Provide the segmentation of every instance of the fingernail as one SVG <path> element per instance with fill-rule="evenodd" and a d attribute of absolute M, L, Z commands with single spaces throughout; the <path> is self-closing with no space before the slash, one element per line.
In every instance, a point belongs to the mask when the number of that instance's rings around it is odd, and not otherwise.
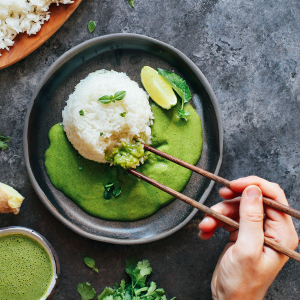
<path fill-rule="evenodd" d="M 201 224 L 204 223 L 208 222 L 209 220 L 208 216 L 207 218 L 206 216 L 201 222 Z"/>
<path fill-rule="evenodd" d="M 252 187 L 248 187 L 246 191 L 247 198 L 255 198 L 253 197 L 261 198 L 262 194 L 260 188 L 256 186 L 250 186 Z"/>

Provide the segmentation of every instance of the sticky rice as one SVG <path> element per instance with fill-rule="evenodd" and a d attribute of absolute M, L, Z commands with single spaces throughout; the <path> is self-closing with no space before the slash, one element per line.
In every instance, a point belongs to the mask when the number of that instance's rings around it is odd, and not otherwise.
<path fill-rule="evenodd" d="M 93 73 L 91 73 L 76 86 L 74 93 L 70 95 L 67 104 L 62 113 L 64 129 L 69 140 L 82 156 L 87 159 L 96 161 L 102 163 L 109 163 L 105 158 L 105 152 L 119 146 L 123 141 L 129 144 L 136 140 L 149 144 L 151 143 L 151 130 L 150 126 L 154 118 L 151 110 L 147 93 L 142 89 L 124 73 L 120 73 L 113 71 L 100 70 Z M 119 91 L 126 91 L 126 96 L 120 101 L 116 101 L 105 105 L 97 100 L 105 95 L 113 95 Z M 125 117 L 121 116 L 124 112 L 126 112 Z"/>

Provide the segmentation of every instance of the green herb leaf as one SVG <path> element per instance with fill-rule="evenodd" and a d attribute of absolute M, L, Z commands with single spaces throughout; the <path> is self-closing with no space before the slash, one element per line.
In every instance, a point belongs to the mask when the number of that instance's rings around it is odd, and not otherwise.
<path fill-rule="evenodd" d="M 105 288 L 102 293 L 98 296 L 98 300 L 102 300 L 106 297 L 112 295 L 114 295 L 115 292 L 114 289 L 113 289 L 109 287 L 105 287 Z"/>
<path fill-rule="evenodd" d="M 121 194 L 121 188 L 117 188 L 113 190 L 113 195 L 115 198 Z"/>
<path fill-rule="evenodd" d="M 106 200 L 110 200 L 112 196 L 112 191 L 105 189 L 104 192 L 104 197 Z"/>
<path fill-rule="evenodd" d="M 0 134 L 0 149 L 5 150 L 9 147 L 8 146 L 7 144 L 10 140 L 10 136 L 5 137 Z"/>
<path fill-rule="evenodd" d="M 114 99 L 118 101 L 122 100 L 126 95 L 126 91 L 118 91 L 120 92 L 116 92 L 114 95 Z"/>
<path fill-rule="evenodd" d="M 84 116 L 84 111 L 82 110 L 80 110 L 79 113 L 81 116 Z"/>
<path fill-rule="evenodd" d="M 89 267 L 94 271 L 98 273 L 99 272 L 97 268 L 95 268 L 95 263 L 94 259 L 86 255 L 84 255 L 84 260 L 85 264 Z"/>
<path fill-rule="evenodd" d="M 133 9 L 134 7 L 134 0 L 128 0 L 128 2 Z"/>
<path fill-rule="evenodd" d="M 128 112 L 124 112 L 120 114 L 120 116 L 125 117 L 127 113 Z"/>
<path fill-rule="evenodd" d="M 79 166 L 79 167 L 80 172 L 83 168 L 82 166 Z"/>
<path fill-rule="evenodd" d="M 104 186 L 105 188 L 109 190 L 110 188 L 111 187 L 115 184 L 113 183 L 109 184 L 108 184 Z"/>
<path fill-rule="evenodd" d="M 178 117 L 181 118 L 185 119 L 187 121 L 186 117 L 192 114 L 187 111 L 185 111 L 181 109 L 178 107 L 177 106 L 178 113 Z"/>
<path fill-rule="evenodd" d="M 92 285 L 90 283 L 86 282 L 82 283 L 79 283 L 77 286 L 77 291 L 80 295 L 82 300 L 89 300 L 94 299 L 95 295 L 96 297 L 96 292 Z"/>
<path fill-rule="evenodd" d="M 187 103 L 191 98 L 192 97 L 190 92 L 189 88 L 186 83 L 181 77 L 174 73 L 158 68 L 158 74 L 162 76 L 167 82 L 177 93 L 181 98 L 183 102 L 183 103 Z"/>
<path fill-rule="evenodd" d="M 103 96 L 102 97 L 98 99 L 98 101 L 104 104 L 109 104 L 112 100 L 111 96 L 107 95 Z"/>
<path fill-rule="evenodd" d="M 100 132 L 100 136 L 103 136 L 103 132 Z"/>
<path fill-rule="evenodd" d="M 91 34 L 95 29 L 96 27 L 96 22 L 94 21 L 89 21 L 88 25 L 88 29 Z"/>

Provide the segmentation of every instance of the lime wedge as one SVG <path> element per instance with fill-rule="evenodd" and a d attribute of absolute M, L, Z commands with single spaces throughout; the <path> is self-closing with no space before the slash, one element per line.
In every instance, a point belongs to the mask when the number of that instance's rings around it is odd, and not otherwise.
<path fill-rule="evenodd" d="M 144 87 L 152 99 L 160 106 L 165 109 L 169 109 L 177 103 L 177 98 L 173 90 L 168 83 L 164 80 L 162 76 L 159 75 L 157 71 L 152 68 L 148 66 L 144 66 L 141 71 L 141 80 Z"/>

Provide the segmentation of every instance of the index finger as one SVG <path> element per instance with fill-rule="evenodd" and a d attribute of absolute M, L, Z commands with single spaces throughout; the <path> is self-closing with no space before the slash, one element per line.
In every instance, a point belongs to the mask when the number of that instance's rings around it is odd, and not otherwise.
<path fill-rule="evenodd" d="M 268 197 L 282 204 L 287 205 L 288 205 L 288 201 L 287 200 L 284 192 L 280 187 L 278 184 L 274 183 L 258 177 L 256 176 L 251 176 L 243 178 L 231 181 L 230 186 L 231 189 L 236 192 L 241 193 L 242 193 L 247 186 L 252 185 L 257 185 L 261 190 L 264 196 Z"/>

